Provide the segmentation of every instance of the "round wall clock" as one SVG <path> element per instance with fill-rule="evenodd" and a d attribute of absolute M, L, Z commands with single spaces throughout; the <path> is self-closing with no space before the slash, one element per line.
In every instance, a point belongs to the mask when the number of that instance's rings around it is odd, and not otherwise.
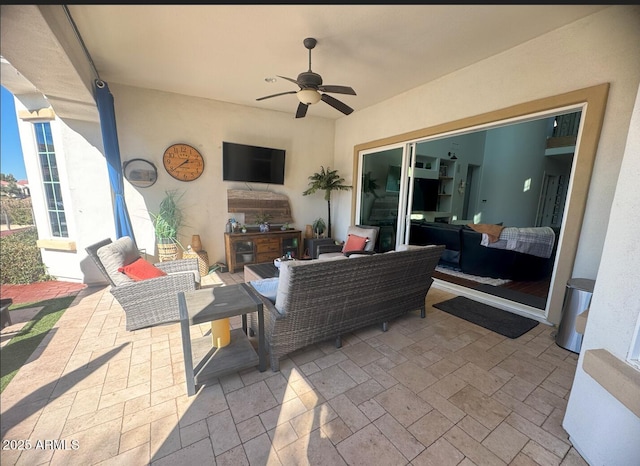
<path fill-rule="evenodd" d="M 151 162 L 144 159 L 138 158 L 123 162 L 123 172 L 124 176 L 133 186 L 143 188 L 152 186 L 157 181 L 157 170 L 155 165 Z"/>
<path fill-rule="evenodd" d="M 164 167 L 169 174 L 176 179 L 182 181 L 192 181 L 198 178 L 202 173 L 204 169 L 204 161 L 202 156 L 197 149 L 187 144 L 179 143 L 170 146 L 164 151 L 163 160 Z"/>

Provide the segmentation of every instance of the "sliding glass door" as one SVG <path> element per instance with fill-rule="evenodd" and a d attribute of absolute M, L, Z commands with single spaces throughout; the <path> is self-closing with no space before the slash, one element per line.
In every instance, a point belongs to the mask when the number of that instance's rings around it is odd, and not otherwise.
<path fill-rule="evenodd" d="M 404 144 L 396 146 L 361 152 L 358 175 L 360 181 L 357 196 L 357 224 L 380 226 L 380 231 L 377 249 L 380 253 L 395 249 L 397 245 L 404 243 L 408 224 L 406 193 L 411 183 L 409 177 L 401 175 L 408 173 L 411 162 L 411 155 L 413 144 Z"/>

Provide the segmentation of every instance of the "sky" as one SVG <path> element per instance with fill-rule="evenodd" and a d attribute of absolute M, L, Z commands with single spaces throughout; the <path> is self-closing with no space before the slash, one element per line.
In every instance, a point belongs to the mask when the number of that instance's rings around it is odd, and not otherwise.
<path fill-rule="evenodd" d="M 6 175 L 11 174 L 18 180 L 27 179 L 20 142 L 19 136 L 13 95 L 5 88 L 1 87 L 0 101 L 1 105 L 0 128 L 0 172 Z"/>

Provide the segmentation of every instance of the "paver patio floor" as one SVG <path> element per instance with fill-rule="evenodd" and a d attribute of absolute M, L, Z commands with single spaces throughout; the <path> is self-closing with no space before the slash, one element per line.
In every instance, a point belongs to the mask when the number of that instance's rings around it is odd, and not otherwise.
<path fill-rule="evenodd" d="M 281 359 L 281 372 L 248 369 L 205 385 L 193 398 L 186 395 L 180 327 L 177 323 L 127 333 L 123 311 L 104 286 L 83 288 L 73 303 L 1 395 L 2 465 L 25 464 L 78 465 L 249 464 L 253 465 L 304 464 L 318 465 L 359 464 L 464 465 L 505 464 L 522 465 L 543 464 L 586 465 L 571 445 L 561 425 L 578 356 L 555 345 L 551 327 L 541 325 L 513 341 L 428 306 L 426 319 L 421 319 L 417 310 L 391 322 L 386 333 L 376 325 L 343 337 L 343 347 L 337 350 L 331 341 L 306 348 Z M 439 289 L 430 290 L 427 303 L 432 304 L 453 297 Z M 226 284 L 243 281 L 243 274 L 215 274 Z M 240 326 L 240 317 L 231 320 L 234 327 Z"/>

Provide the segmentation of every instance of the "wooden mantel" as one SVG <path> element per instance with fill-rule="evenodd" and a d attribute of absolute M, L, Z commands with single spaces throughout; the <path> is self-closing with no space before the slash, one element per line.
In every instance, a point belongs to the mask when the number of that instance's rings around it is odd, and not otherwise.
<path fill-rule="evenodd" d="M 228 212 L 233 213 L 243 213 L 245 216 L 245 224 L 250 225 L 257 224 L 256 216 L 260 214 L 267 213 L 272 216 L 268 223 L 275 224 L 293 223 L 288 196 L 268 191 L 239 190 L 227 189 L 228 207 Z"/>

